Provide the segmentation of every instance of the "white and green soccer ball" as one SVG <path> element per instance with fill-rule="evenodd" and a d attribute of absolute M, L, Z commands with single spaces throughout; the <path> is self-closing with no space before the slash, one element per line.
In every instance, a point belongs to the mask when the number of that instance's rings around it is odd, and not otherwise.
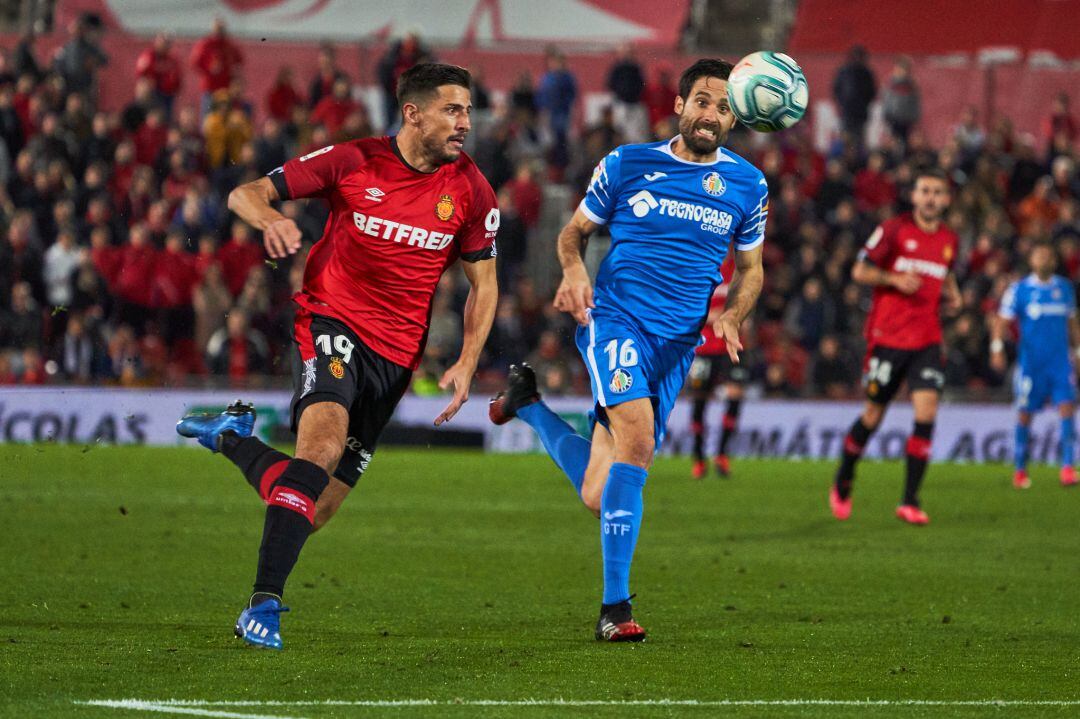
<path fill-rule="evenodd" d="M 734 67 L 727 82 L 727 91 L 730 107 L 738 120 L 749 127 L 762 132 L 772 132 L 791 127 L 804 116 L 808 103 L 808 86 L 801 68 L 791 57 L 783 53 L 768 51 L 759 51 L 742 58 Z"/>

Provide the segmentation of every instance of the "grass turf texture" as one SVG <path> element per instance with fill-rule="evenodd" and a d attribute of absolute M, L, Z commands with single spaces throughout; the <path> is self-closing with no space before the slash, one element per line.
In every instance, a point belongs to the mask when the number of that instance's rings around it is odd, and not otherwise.
<path fill-rule="evenodd" d="M 644 525 L 632 575 L 637 617 L 651 633 L 643 645 L 604 645 L 591 639 L 600 597 L 598 526 L 547 457 L 385 448 L 330 526 L 310 540 L 289 585 L 281 654 L 244 647 L 230 636 L 233 622 L 250 590 L 264 508 L 230 463 L 203 450 L 0 445 L 0 498 L 4 534 L 0 594 L 0 716 L 151 717 L 147 712 L 74 705 L 88 699 L 316 700 L 325 699 L 687 699 L 1080 700 L 1077 531 L 1080 491 L 1058 487 L 1054 468 L 1036 468 L 1029 492 L 1012 491 L 1006 466 L 931 466 L 923 494 L 932 525 L 907 527 L 892 516 L 903 483 L 900 465 L 865 463 L 860 469 L 851 521 L 836 523 L 825 506 L 831 463 L 738 461 L 733 480 L 691 481 L 687 460 L 660 459 L 649 477 Z M 723 716 L 748 717 L 1076 716 L 1075 706 L 953 706 L 517 707 L 203 707 L 249 715 L 307 716 Z"/>

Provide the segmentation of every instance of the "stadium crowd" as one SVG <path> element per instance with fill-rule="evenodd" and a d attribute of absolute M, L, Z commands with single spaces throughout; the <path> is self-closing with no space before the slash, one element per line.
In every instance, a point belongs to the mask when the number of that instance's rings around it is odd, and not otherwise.
<path fill-rule="evenodd" d="M 320 48 L 317 74 L 304 79 L 282 66 L 267 97 L 249 97 L 242 80 L 243 54 L 220 23 L 182 59 L 164 35 L 156 38 L 132 67 L 132 100 L 118 113 L 97 110 L 97 69 L 109 61 L 100 45 L 100 27 L 84 19 L 73 24 L 70 40 L 48 62 L 36 57 L 30 37 L 0 55 L 0 384 L 57 382 L 175 385 L 209 382 L 285 384 L 292 295 L 301 282 L 304 254 L 285 262 L 267 260 L 259 236 L 229 214 L 224 201 L 231 187 L 265 174 L 292 156 L 343 140 L 387 131 L 372 119 L 397 114 L 391 88 L 402 71 L 433 54 L 411 35 L 392 45 L 373 71 L 383 89 L 384 108 L 368 107 L 329 44 Z M 1052 239 L 1062 260 L 1060 271 L 1080 281 L 1080 180 L 1076 169 L 1079 125 L 1064 94 L 1055 99 L 1039 138 L 1015 132 L 1004 115 L 985 128 L 974 110 L 964 113 L 947 142 L 933 147 L 920 129 L 918 82 L 903 59 L 880 84 L 857 48 L 837 74 L 832 90 L 844 128 L 824 154 L 814 149 L 807 126 L 769 137 L 737 129 L 728 146 L 756 162 L 770 182 L 771 203 L 765 254 L 766 283 L 757 311 L 745 331 L 744 359 L 754 383 L 770 396 L 854 397 L 858 390 L 863 322 L 869 297 L 849 276 L 860 246 L 879 221 L 903 210 L 915 166 L 939 165 L 956 184 L 948 221 L 962 239 L 956 266 L 965 308 L 946 322 L 947 386 L 979 392 L 1001 387 L 1005 379 L 988 366 L 988 323 L 1006 284 L 1024 273 L 1025 250 L 1036 240 Z M 574 347 L 572 321 L 554 310 L 530 259 L 537 246 L 552 247 L 557 228 L 542 223 L 546 203 L 565 202 L 559 213 L 572 211 L 599 160 L 617 144 L 673 136 L 676 68 L 641 65 L 629 47 L 617 50 L 607 82 L 613 100 L 594 124 L 574 125 L 582 103 L 572 66 L 553 48 L 538 81 L 524 73 L 502 99 L 477 80 L 471 153 L 498 193 L 501 209 L 499 273 L 503 296 L 477 381 L 495 383 L 512 360 L 533 363 L 548 394 L 583 392 L 588 384 Z M 458 352 L 467 282 L 449 272 L 435 301 L 426 359 L 414 382 L 414 392 L 436 392 L 435 379 Z M 283 203 L 309 241 L 320 237 L 325 211 L 318 201 Z M 888 129 L 872 146 L 864 142 L 869 106 L 880 99 Z M 196 108 L 176 101 L 180 86 L 198 81 L 202 100 Z M 570 188 L 570 202 L 548 191 L 562 183 Z"/>

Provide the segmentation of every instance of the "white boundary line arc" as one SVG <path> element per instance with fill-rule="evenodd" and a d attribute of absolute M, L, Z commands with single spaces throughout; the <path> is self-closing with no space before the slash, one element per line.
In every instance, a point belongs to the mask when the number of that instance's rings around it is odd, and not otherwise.
<path fill-rule="evenodd" d="M 1080 700 L 1030 700 L 1008 699 L 959 700 L 899 699 L 808 699 L 731 699 L 709 700 L 683 699 L 609 700 L 537 699 L 506 700 L 484 699 L 434 700 L 430 699 L 364 700 L 200 700 L 178 699 L 152 700 L 127 699 L 113 700 L 92 700 L 75 703 L 83 705 L 138 709 L 153 706 L 153 711 L 211 707 L 253 708 L 266 707 L 393 707 L 454 706 L 561 707 L 625 706 L 716 707 L 757 706 L 794 707 L 809 706 L 896 707 L 1080 707 Z M 247 715 L 224 715 L 229 716 L 251 716 Z"/>

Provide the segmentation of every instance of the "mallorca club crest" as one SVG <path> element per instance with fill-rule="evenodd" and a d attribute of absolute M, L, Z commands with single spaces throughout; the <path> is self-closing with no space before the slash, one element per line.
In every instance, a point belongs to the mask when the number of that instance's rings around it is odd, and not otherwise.
<path fill-rule="evenodd" d="M 439 220 L 444 221 L 449 221 L 453 216 L 455 208 L 451 195 L 445 194 L 440 197 L 435 207 L 435 213 Z"/>
<path fill-rule="evenodd" d="M 345 369 L 342 359 L 336 356 L 330 358 L 329 365 L 329 370 L 333 377 L 340 380 L 344 377 Z"/>
<path fill-rule="evenodd" d="M 943 258 L 946 263 L 950 263 L 953 257 L 953 249 L 951 245 L 946 245 L 943 250 Z"/>
<path fill-rule="evenodd" d="M 610 390 L 614 393 L 623 393 L 630 389 L 633 383 L 633 376 L 623 368 L 617 368 L 613 374 L 609 384 Z"/>
<path fill-rule="evenodd" d="M 712 196 L 717 197 L 723 194 L 726 189 L 726 184 L 717 171 L 713 171 L 705 175 L 702 180 L 702 186 L 705 191 Z"/>

